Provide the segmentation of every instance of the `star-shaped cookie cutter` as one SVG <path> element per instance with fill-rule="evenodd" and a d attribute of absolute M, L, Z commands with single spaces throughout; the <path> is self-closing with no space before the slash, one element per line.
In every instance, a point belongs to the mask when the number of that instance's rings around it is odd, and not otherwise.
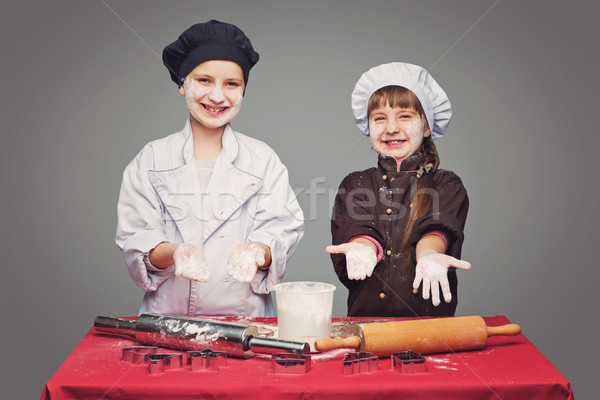
<path fill-rule="evenodd" d="M 151 354 L 146 354 L 145 359 L 148 364 L 148 369 L 150 374 L 158 374 L 162 373 L 168 369 L 178 369 L 182 368 L 183 362 L 183 353 L 153 353 Z"/>
<path fill-rule="evenodd" d="M 122 349 L 122 361 L 132 362 L 134 364 L 138 364 L 145 361 L 145 356 L 148 354 L 156 353 L 158 347 L 154 346 L 134 346 L 128 347 Z"/>
<path fill-rule="evenodd" d="M 188 351 L 188 361 L 191 366 L 192 371 L 211 371 L 216 372 L 220 368 L 227 366 L 227 356 L 226 352 L 222 351 L 214 351 L 210 349 L 206 349 L 201 351 Z"/>

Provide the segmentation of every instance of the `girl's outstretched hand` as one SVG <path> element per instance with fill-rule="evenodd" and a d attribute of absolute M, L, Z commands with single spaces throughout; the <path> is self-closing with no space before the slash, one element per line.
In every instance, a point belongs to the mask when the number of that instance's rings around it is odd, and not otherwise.
<path fill-rule="evenodd" d="M 230 254 L 227 265 L 229 277 L 230 276 L 240 282 L 247 283 L 251 282 L 255 275 L 258 268 L 262 267 L 265 263 L 266 255 L 266 250 L 261 246 L 252 242 L 246 242 L 235 247 Z"/>
<path fill-rule="evenodd" d="M 444 298 L 447 303 L 451 301 L 452 297 L 447 274 L 448 269 L 452 267 L 464 270 L 468 270 L 472 267 L 469 262 L 457 259 L 448 255 L 440 253 L 431 253 L 420 258 L 417 263 L 416 268 L 416 273 L 413 285 L 413 293 L 417 294 L 421 280 L 423 284 L 423 299 L 428 300 L 431 291 L 432 304 L 437 307 L 440 303 L 439 288 L 441 287 Z"/>
<path fill-rule="evenodd" d="M 377 263 L 377 253 L 374 245 L 370 246 L 365 244 L 354 242 L 351 242 L 338 245 L 331 245 L 326 248 L 326 252 L 330 254 L 345 254 L 346 258 L 346 266 L 348 278 L 352 280 L 363 280 L 367 277 L 371 277 L 373 271 Z"/>
<path fill-rule="evenodd" d="M 212 275 L 210 271 L 205 257 L 199 248 L 189 243 L 178 244 L 173 254 L 173 259 L 175 266 L 175 275 L 188 279 L 202 282 L 206 282 L 210 279 Z"/>

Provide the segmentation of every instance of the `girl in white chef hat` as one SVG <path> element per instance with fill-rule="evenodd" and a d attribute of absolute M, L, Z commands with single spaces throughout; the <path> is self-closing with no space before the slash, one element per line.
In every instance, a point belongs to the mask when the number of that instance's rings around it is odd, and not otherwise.
<path fill-rule="evenodd" d="M 459 177 L 451 171 L 439 169 L 440 160 L 433 140 L 441 137 L 445 134 L 452 112 L 448 96 L 426 70 L 414 64 L 395 62 L 374 67 L 360 77 L 352 94 L 352 108 L 358 128 L 365 135 L 370 137 L 372 147 L 378 154 L 378 166 L 349 174 L 341 183 L 334 205 L 331 224 L 333 245 L 325 250 L 331 254 L 335 270 L 340 280 L 349 289 L 348 316 L 389 316 L 454 315 L 457 303 L 457 283 L 456 268 L 466 270 L 471 267 L 468 262 L 460 260 L 464 229 L 469 203 L 466 191 Z"/>

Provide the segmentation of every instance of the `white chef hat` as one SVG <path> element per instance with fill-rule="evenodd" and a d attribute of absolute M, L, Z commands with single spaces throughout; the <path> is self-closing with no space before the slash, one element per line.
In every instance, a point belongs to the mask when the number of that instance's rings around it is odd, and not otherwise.
<path fill-rule="evenodd" d="M 431 139 L 436 139 L 444 135 L 452 114 L 451 104 L 445 92 L 424 68 L 409 63 L 393 62 L 374 67 L 363 74 L 356 84 L 352 94 L 351 103 L 356 125 L 363 134 L 369 136 L 369 128 L 367 112 L 369 100 L 373 93 L 383 87 L 390 86 L 401 86 L 412 91 L 419 100 L 424 110 L 427 121 L 431 130 Z"/>

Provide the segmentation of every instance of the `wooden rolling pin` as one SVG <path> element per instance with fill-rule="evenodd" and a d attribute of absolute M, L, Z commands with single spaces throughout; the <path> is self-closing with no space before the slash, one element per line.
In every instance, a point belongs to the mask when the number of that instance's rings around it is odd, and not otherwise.
<path fill-rule="evenodd" d="M 366 351 L 381 357 L 387 357 L 396 352 L 411 350 L 423 354 L 483 349 L 489 336 L 502 335 L 518 335 L 521 331 L 520 325 L 508 324 L 496 327 L 488 327 L 481 316 L 466 316 L 464 317 L 454 317 L 360 324 L 355 329 L 354 336 L 338 339 L 327 338 L 318 340 L 314 343 L 317 351 L 325 351 L 342 348 L 350 348 L 360 351 Z"/>

